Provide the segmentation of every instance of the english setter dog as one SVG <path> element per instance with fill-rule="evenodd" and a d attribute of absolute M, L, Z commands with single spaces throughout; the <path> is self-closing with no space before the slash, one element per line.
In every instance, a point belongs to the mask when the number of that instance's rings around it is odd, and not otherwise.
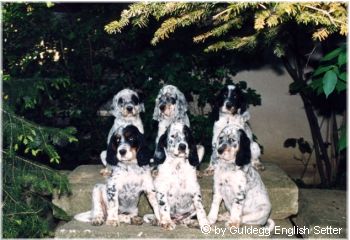
<path fill-rule="evenodd" d="M 214 224 L 218 218 L 219 207 L 222 200 L 230 214 L 222 215 L 221 219 L 226 221 L 226 227 L 238 227 L 242 224 L 260 225 L 265 227 L 271 231 L 274 227 L 274 221 L 269 218 L 271 210 L 271 205 L 268 194 L 259 174 L 251 164 L 251 153 L 250 140 L 245 131 L 235 126 L 227 126 L 222 130 L 217 139 L 216 149 L 218 156 L 218 161 L 215 167 L 214 176 L 214 188 L 213 199 L 210 211 L 208 217 L 210 224 Z"/>
<path fill-rule="evenodd" d="M 180 121 L 184 123 L 187 127 L 191 127 L 187 113 L 188 108 L 188 104 L 184 95 L 176 86 L 170 85 L 165 85 L 159 92 L 157 97 L 155 106 L 153 114 L 153 119 L 159 122 L 158 125 L 158 132 L 156 140 L 156 144 L 157 144 L 161 135 L 163 135 L 167 128 L 174 122 Z M 205 151 L 203 145 L 197 145 L 198 154 L 200 162 L 203 157 Z"/>
<path fill-rule="evenodd" d="M 259 170 L 264 170 L 264 167 L 259 158 L 260 158 L 261 153 L 259 145 L 253 141 L 253 135 L 250 127 L 248 124 L 248 120 L 250 119 L 250 115 L 247 110 L 248 106 L 245 100 L 242 90 L 236 85 L 229 85 L 223 88 L 218 96 L 216 103 L 216 106 L 213 111 L 216 117 L 216 121 L 213 128 L 212 149 L 212 153 L 209 167 L 205 171 L 205 175 L 212 175 L 214 170 L 214 166 L 217 162 L 217 156 L 215 150 L 217 146 L 217 138 L 221 131 L 227 126 L 233 125 L 238 126 L 244 129 L 250 140 L 251 144 L 251 149 L 252 157 L 251 162 L 254 167 Z"/>
<path fill-rule="evenodd" d="M 174 230 L 177 224 L 184 224 L 188 226 L 198 226 L 202 227 L 209 224 L 202 203 L 202 198 L 200 190 L 200 186 L 197 180 L 196 169 L 199 163 L 196 146 L 190 130 L 185 123 L 177 122 L 173 122 L 168 128 L 164 134 L 160 138 L 155 151 L 154 158 L 156 164 L 158 164 L 158 174 L 153 181 L 156 189 L 159 208 L 160 220 L 159 225 L 166 230 Z M 147 223 L 153 218 L 149 215 L 145 215 L 144 219 Z M 197 216 L 198 222 L 192 219 L 195 216 Z"/>
<path fill-rule="evenodd" d="M 189 119 L 187 113 L 188 108 L 188 104 L 184 95 L 178 88 L 172 85 L 165 85 L 159 92 L 157 97 L 155 106 L 153 114 L 153 119 L 159 122 L 158 127 L 158 132 L 156 140 L 156 144 L 158 142 L 159 138 L 173 122 L 180 121 L 184 122 L 186 126 L 190 127 Z"/>
<path fill-rule="evenodd" d="M 107 139 L 107 145 L 108 145 L 111 137 L 114 133 L 119 127 L 128 125 L 130 124 L 136 126 L 143 135 L 144 131 L 142 121 L 140 115 L 141 112 L 144 112 L 144 105 L 139 96 L 137 92 L 129 89 L 123 89 L 116 94 L 113 98 L 111 106 L 111 110 L 110 113 L 115 117 L 113 125 L 109 132 Z M 103 165 L 107 167 L 106 156 L 106 151 L 102 151 L 100 155 L 101 160 Z M 101 170 L 101 174 L 107 176 L 110 172 L 106 169 Z"/>
<path fill-rule="evenodd" d="M 130 125 L 124 127 L 119 127 L 112 135 L 108 145 L 106 162 L 112 167 L 112 173 L 107 179 L 106 184 L 96 184 L 93 190 L 92 197 L 92 210 L 76 215 L 75 219 L 85 222 L 90 222 L 94 225 L 102 225 L 105 221 L 107 225 L 118 226 L 120 222 L 135 224 L 142 224 L 142 218 L 138 217 L 138 207 L 139 197 L 142 192 L 145 192 L 150 203 L 154 211 L 155 217 L 158 221 L 159 217 L 159 208 L 157 198 L 149 165 L 150 155 L 146 148 L 143 135 L 136 126 Z"/>

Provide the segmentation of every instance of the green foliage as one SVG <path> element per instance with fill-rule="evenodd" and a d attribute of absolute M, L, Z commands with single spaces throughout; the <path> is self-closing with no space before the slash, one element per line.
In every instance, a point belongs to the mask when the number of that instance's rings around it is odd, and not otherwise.
<path fill-rule="evenodd" d="M 319 94 L 324 93 L 327 97 L 336 90 L 338 94 L 339 93 L 346 90 L 346 64 L 347 60 L 346 55 L 346 48 L 344 44 L 343 46 L 339 47 L 325 55 L 321 60 L 321 64 L 313 73 L 312 78 L 312 82 L 308 85 Z"/>
<path fill-rule="evenodd" d="M 281 56 L 283 47 L 285 42 L 283 40 L 285 36 L 284 26 L 292 24 L 296 24 L 308 27 L 308 31 L 311 35 L 313 40 L 322 41 L 326 39 L 330 34 L 337 33 L 343 35 L 347 35 L 347 7 L 345 3 L 278 3 L 274 2 L 268 3 L 172 3 L 137 3 L 133 4 L 126 10 L 124 10 L 119 21 L 113 21 L 105 26 L 105 30 L 109 33 L 113 33 L 120 32 L 130 23 L 135 26 L 134 22 L 142 22 L 141 26 L 148 26 L 148 18 L 154 17 L 162 22 L 161 25 L 155 32 L 151 43 L 155 44 L 162 40 L 169 38 L 170 33 L 173 33 L 176 29 L 186 27 L 190 25 L 196 25 L 209 30 L 193 37 L 194 42 L 203 42 L 211 38 L 219 38 L 229 34 L 235 36 L 214 41 L 207 46 L 206 51 L 217 51 L 222 49 L 229 50 L 250 50 L 255 48 L 258 43 L 263 45 L 272 46 L 275 50 L 276 56 Z M 252 30 L 248 28 L 251 22 L 254 22 Z"/>

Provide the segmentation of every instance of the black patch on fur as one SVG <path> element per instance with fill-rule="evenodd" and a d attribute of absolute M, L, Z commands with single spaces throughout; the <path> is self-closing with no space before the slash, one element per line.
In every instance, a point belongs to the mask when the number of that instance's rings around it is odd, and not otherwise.
<path fill-rule="evenodd" d="M 160 207 L 161 206 L 165 205 L 165 202 L 161 200 L 159 202 Z"/>
<path fill-rule="evenodd" d="M 118 146 L 117 137 L 115 134 L 113 134 L 107 147 L 107 153 L 106 160 L 108 164 L 112 166 L 116 166 L 118 164 L 118 160 L 116 154 L 117 156 L 117 150 Z"/>
<path fill-rule="evenodd" d="M 189 154 L 188 158 L 189 162 L 192 166 L 197 167 L 199 164 L 199 159 L 197 151 L 196 143 L 195 142 L 192 134 L 190 129 L 185 124 L 184 129 L 184 131 L 185 137 L 189 147 Z"/>
<path fill-rule="evenodd" d="M 240 144 L 239 149 L 236 156 L 236 165 L 239 166 L 243 166 L 250 163 L 251 159 L 250 142 L 250 141 L 246 134 L 244 130 L 241 129 L 239 130 L 240 134 Z"/>
<path fill-rule="evenodd" d="M 168 128 L 164 134 L 159 138 L 158 143 L 156 147 L 156 148 L 153 159 L 154 159 L 154 163 L 157 165 L 164 163 L 164 162 L 166 158 L 165 150 L 167 147 L 167 139 L 169 128 Z"/>
<path fill-rule="evenodd" d="M 140 132 L 136 126 L 132 125 L 127 125 L 123 130 L 123 134 L 126 141 L 130 146 L 137 149 L 137 151 L 136 156 L 138 165 L 141 166 L 149 165 L 150 164 L 151 154 L 147 147 L 145 142 L 144 135 Z"/>
<path fill-rule="evenodd" d="M 140 102 L 139 98 L 134 94 L 133 94 L 131 98 L 132 101 L 134 105 L 138 105 Z"/>
<path fill-rule="evenodd" d="M 243 113 L 247 110 L 248 106 L 245 95 L 244 94 L 242 90 L 239 86 L 240 85 L 233 85 L 235 86 L 235 90 L 229 90 L 227 85 L 224 87 L 217 96 L 215 101 L 213 105 L 212 116 L 213 120 L 215 121 L 219 120 L 219 113 L 220 109 L 224 104 L 225 100 L 231 102 L 233 106 L 236 110 L 237 112 L 240 108 L 240 113 L 242 114 Z"/>

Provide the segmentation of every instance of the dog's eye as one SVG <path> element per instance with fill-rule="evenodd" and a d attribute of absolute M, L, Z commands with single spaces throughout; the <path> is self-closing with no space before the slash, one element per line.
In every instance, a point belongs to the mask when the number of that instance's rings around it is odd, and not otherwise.
<path fill-rule="evenodd" d="M 124 101 L 121 97 L 118 101 L 119 106 L 120 105 L 124 103 Z"/>
<path fill-rule="evenodd" d="M 170 103 L 173 104 L 177 103 L 176 102 L 176 99 L 172 97 L 170 99 Z"/>
<path fill-rule="evenodd" d="M 175 135 L 171 134 L 173 135 L 170 135 L 171 138 L 175 138 Z"/>
<path fill-rule="evenodd" d="M 133 142 L 135 139 L 132 137 L 131 136 L 128 140 L 131 142 Z"/>

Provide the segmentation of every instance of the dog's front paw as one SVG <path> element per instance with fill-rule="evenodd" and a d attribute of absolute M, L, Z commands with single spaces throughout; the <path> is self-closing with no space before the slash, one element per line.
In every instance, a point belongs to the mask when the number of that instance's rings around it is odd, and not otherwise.
<path fill-rule="evenodd" d="M 259 161 L 254 161 L 256 162 L 252 162 L 252 166 L 257 170 L 260 171 L 264 171 L 265 170 L 265 166 Z"/>
<path fill-rule="evenodd" d="M 213 216 L 208 216 L 208 221 L 209 225 L 212 225 L 216 223 L 217 218 Z"/>
<path fill-rule="evenodd" d="M 240 226 L 240 222 L 238 221 L 229 221 L 225 223 L 225 225 L 227 228 L 236 227 L 234 228 L 239 228 Z"/>
<path fill-rule="evenodd" d="M 106 221 L 106 225 L 112 226 L 116 227 L 119 226 L 119 220 L 117 219 L 109 219 Z"/>
<path fill-rule="evenodd" d="M 95 226 L 99 226 L 103 224 L 104 223 L 104 219 L 103 216 L 95 216 L 97 217 L 93 217 L 91 223 L 91 224 Z"/>
<path fill-rule="evenodd" d="M 132 216 L 130 223 L 133 225 L 142 225 L 143 223 L 143 219 L 142 218 L 138 216 L 134 216 L 133 218 Z"/>
<path fill-rule="evenodd" d="M 214 174 L 214 168 L 212 168 L 208 167 L 208 168 L 204 170 L 201 174 L 201 176 L 213 176 Z"/>
<path fill-rule="evenodd" d="M 174 222 L 170 221 L 168 222 L 160 223 L 161 228 L 165 230 L 174 230 L 176 226 L 176 224 Z"/>

